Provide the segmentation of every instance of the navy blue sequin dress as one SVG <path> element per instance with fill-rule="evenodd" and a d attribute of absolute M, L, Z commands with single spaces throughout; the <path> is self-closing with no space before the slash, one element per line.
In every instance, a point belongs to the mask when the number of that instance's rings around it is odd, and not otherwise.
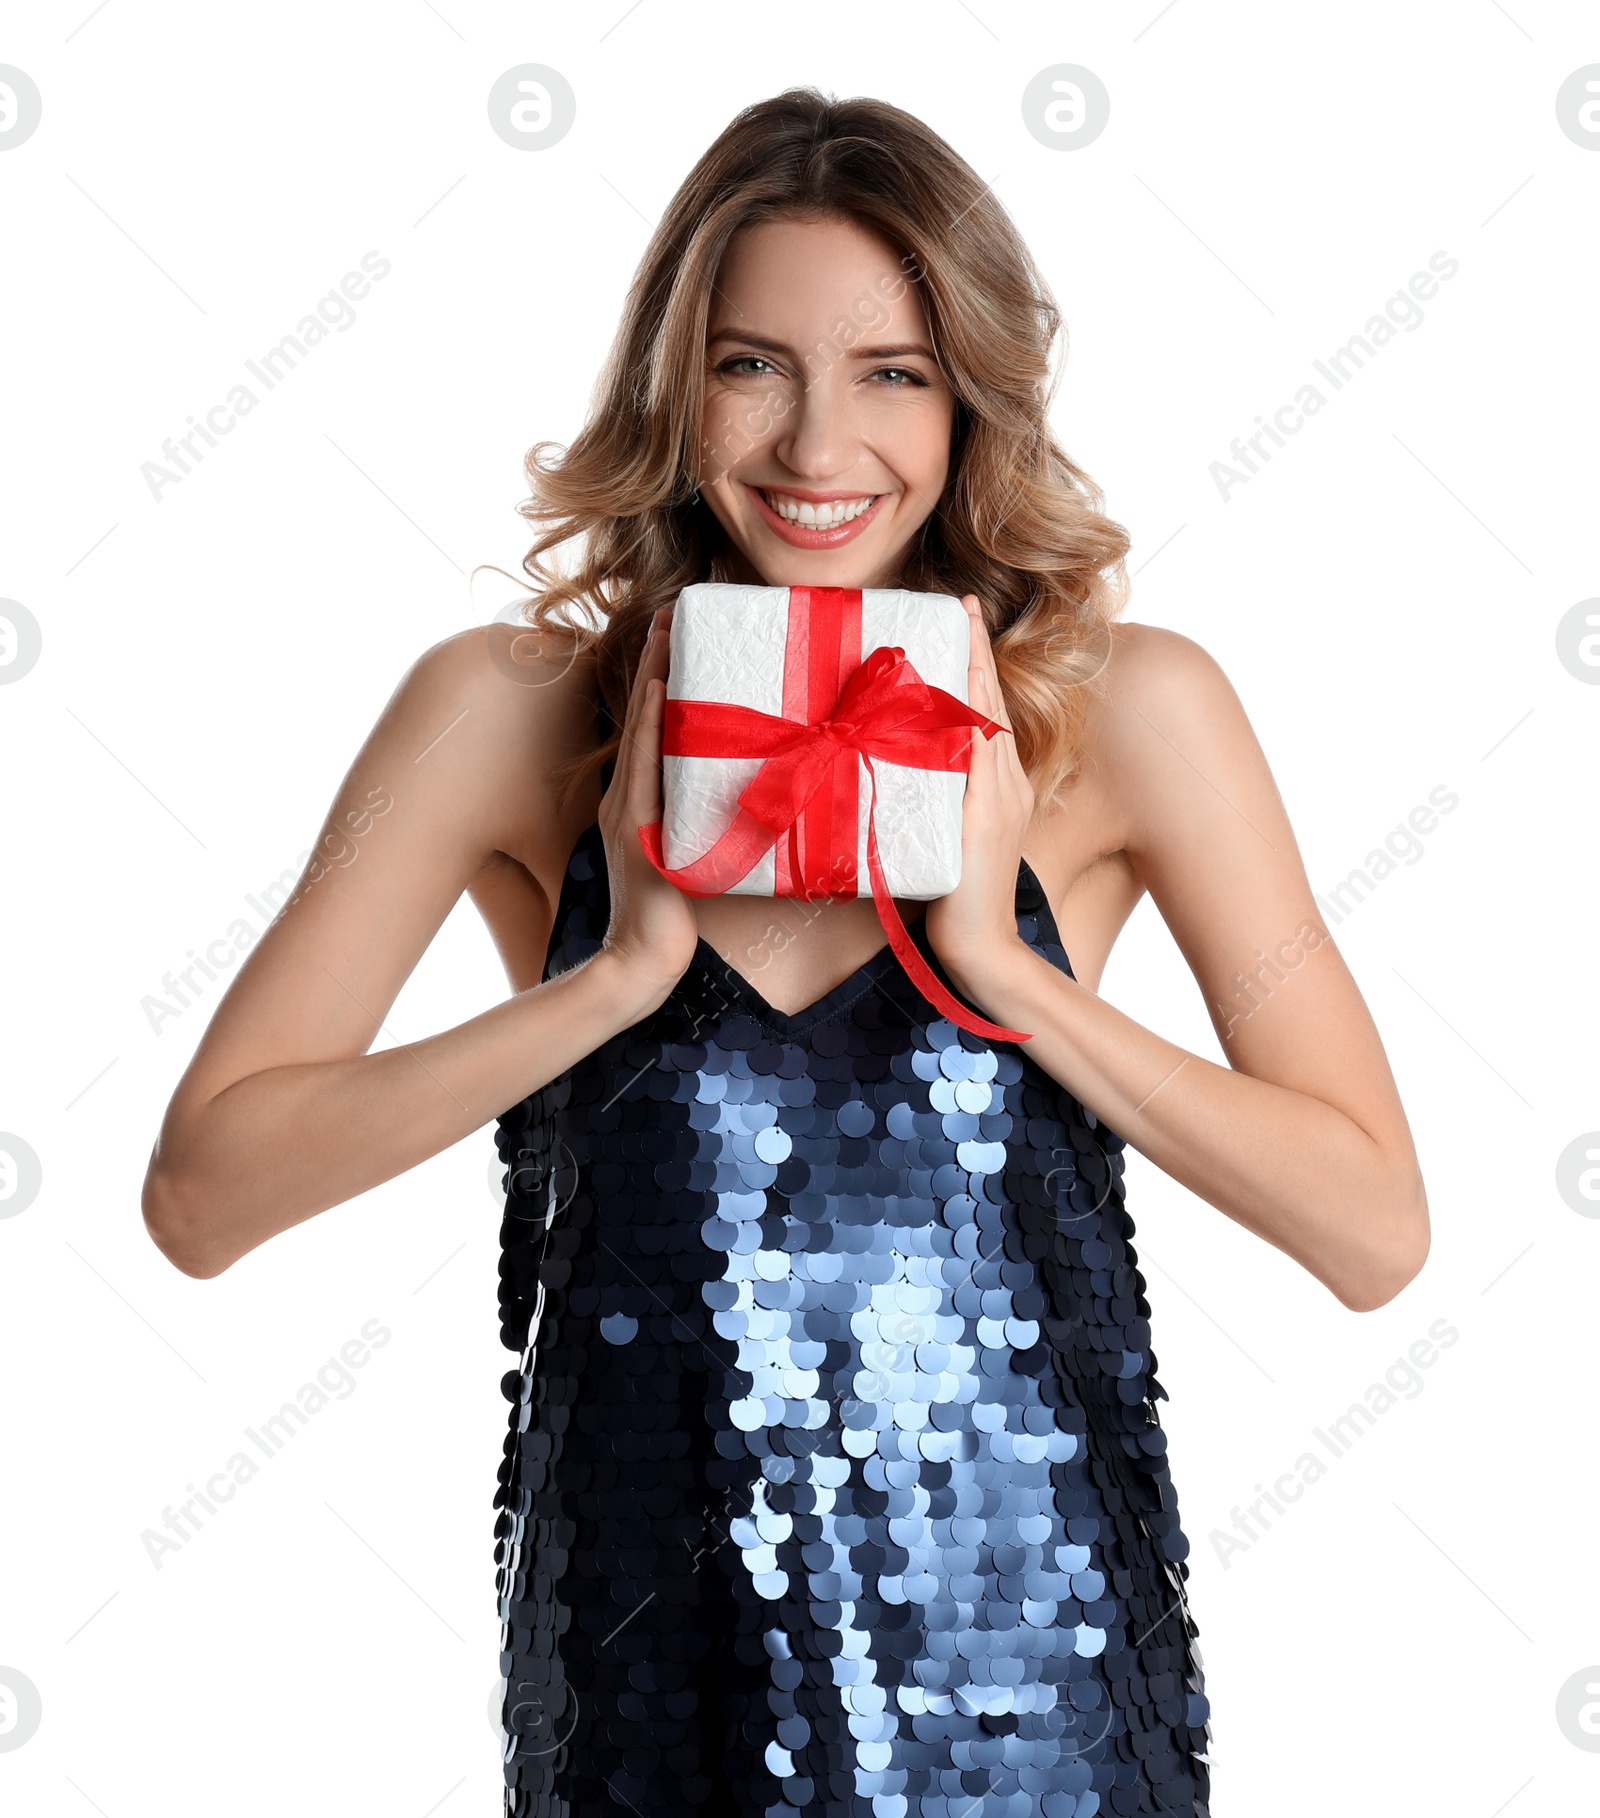
<path fill-rule="evenodd" d="M 1123 1143 L 1014 1044 L 989 1045 L 938 1017 L 885 948 L 808 1009 L 781 1014 L 703 941 L 671 999 L 498 1119 L 497 1143 L 507 1171 L 500 1296 L 503 1342 L 523 1359 L 503 1380 L 512 1415 L 496 1499 L 509 1818 L 1094 1818 L 1094 1814 L 1208 1813 L 1207 1706 L 1184 1589 L 1186 1548 L 1166 1463 L 1147 1305 L 1123 1200 Z M 598 828 L 590 827 L 570 857 L 546 976 L 592 955 L 608 927 L 608 876 Z M 1045 895 L 1024 861 L 1015 898 L 1023 938 L 1070 975 Z M 945 982 L 917 919 L 912 934 Z"/>

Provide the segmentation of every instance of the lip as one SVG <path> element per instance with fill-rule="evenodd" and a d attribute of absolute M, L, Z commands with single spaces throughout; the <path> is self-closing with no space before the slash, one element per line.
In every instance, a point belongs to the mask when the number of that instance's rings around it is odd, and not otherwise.
<path fill-rule="evenodd" d="M 867 510 L 843 525 L 820 528 L 793 524 L 772 510 L 758 487 L 745 483 L 745 487 L 765 523 L 784 541 L 793 547 L 805 549 L 832 549 L 849 543 L 874 521 L 888 494 L 879 494 Z M 783 487 L 774 489 L 814 504 L 865 496 L 861 490 L 820 493 Z"/>

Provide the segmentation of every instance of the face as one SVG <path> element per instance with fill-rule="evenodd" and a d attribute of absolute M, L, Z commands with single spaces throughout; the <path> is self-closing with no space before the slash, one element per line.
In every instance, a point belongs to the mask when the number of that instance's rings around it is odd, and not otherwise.
<path fill-rule="evenodd" d="M 937 364 L 917 291 L 894 248 L 852 220 L 762 222 L 735 234 L 718 275 L 708 327 L 706 392 L 702 426 L 700 491 L 732 543 L 732 577 L 755 584 L 859 587 L 894 586 L 915 535 L 935 508 L 948 474 L 955 399 Z"/>

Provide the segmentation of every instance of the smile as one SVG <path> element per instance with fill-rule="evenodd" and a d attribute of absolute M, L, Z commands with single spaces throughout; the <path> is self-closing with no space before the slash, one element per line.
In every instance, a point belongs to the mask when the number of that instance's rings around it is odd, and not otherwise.
<path fill-rule="evenodd" d="M 864 495 L 853 498 L 814 503 L 791 495 L 761 488 L 762 497 L 772 510 L 788 522 L 820 528 L 828 528 L 849 522 L 869 509 L 878 495 Z"/>
<path fill-rule="evenodd" d="M 873 520 L 886 494 L 839 495 L 824 499 L 808 498 L 781 490 L 746 486 L 766 523 L 786 542 L 801 548 L 830 548 L 855 539 Z"/>

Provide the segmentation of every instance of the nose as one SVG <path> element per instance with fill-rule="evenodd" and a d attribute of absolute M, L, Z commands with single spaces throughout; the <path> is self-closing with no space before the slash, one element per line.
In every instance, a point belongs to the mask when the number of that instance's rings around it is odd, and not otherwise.
<path fill-rule="evenodd" d="M 857 462 L 858 442 L 845 390 L 831 373 L 814 376 L 795 394 L 794 406 L 779 423 L 773 452 L 796 477 L 821 482 L 849 471 Z"/>

